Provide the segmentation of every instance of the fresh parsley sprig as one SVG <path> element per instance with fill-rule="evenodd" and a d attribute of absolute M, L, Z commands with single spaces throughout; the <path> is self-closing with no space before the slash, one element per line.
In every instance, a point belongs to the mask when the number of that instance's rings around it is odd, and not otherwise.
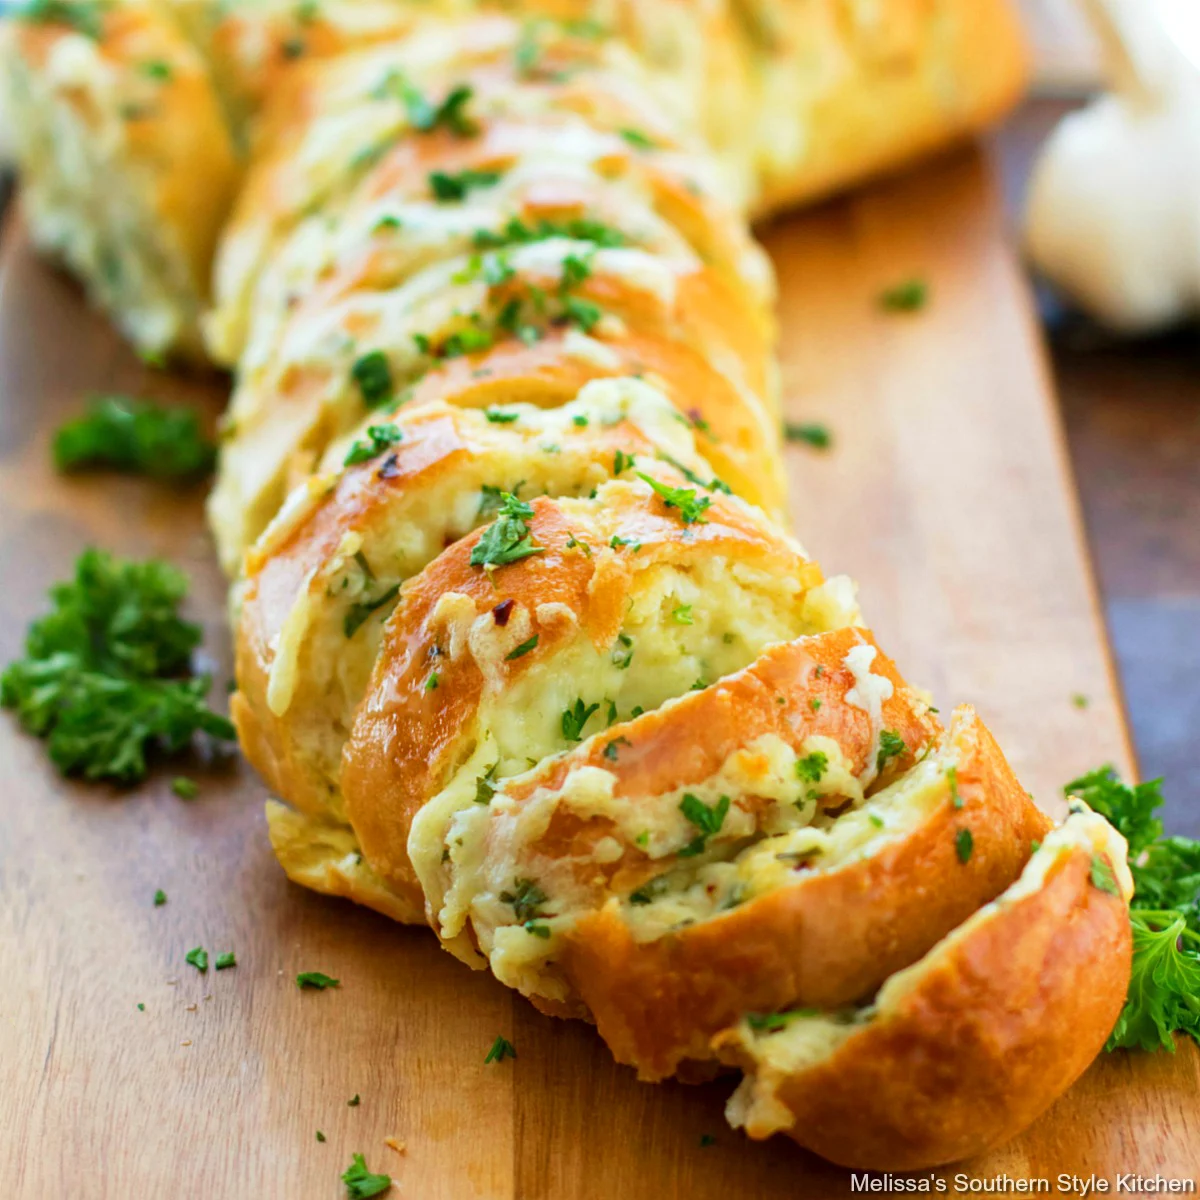
<path fill-rule="evenodd" d="M 0 677 L 0 704 L 14 710 L 25 729 L 46 741 L 51 760 L 65 774 L 132 784 L 146 777 L 149 752 L 178 753 L 199 733 L 227 741 L 235 737 L 230 720 L 207 708 L 208 676 L 187 677 L 191 656 L 201 640 L 201 628 L 180 618 L 177 611 L 187 591 L 186 576 L 169 564 L 153 559 L 142 562 L 121 560 L 91 548 L 78 558 L 74 578 L 51 589 L 52 611 L 33 623 L 27 635 L 24 657 L 9 664 Z"/>
<path fill-rule="evenodd" d="M 93 396 L 84 415 L 59 427 L 53 442 L 54 461 L 59 471 L 70 472 L 91 468 L 105 468 L 162 479 L 185 480 L 201 477 L 212 469 L 216 454 L 215 446 L 204 436 L 196 411 L 185 408 L 168 408 L 149 401 L 114 395 Z"/>
<path fill-rule="evenodd" d="M 1173 1033 L 1183 1032 L 1200 1041 L 1200 840 L 1164 835 L 1161 819 L 1155 814 L 1163 802 L 1160 779 L 1127 787 L 1110 765 L 1071 781 L 1064 790 L 1107 818 L 1129 843 L 1130 868 L 1136 887 L 1130 910 L 1134 953 L 1129 991 L 1124 1007 L 1105 1048 L 1174 1049 Z"/>

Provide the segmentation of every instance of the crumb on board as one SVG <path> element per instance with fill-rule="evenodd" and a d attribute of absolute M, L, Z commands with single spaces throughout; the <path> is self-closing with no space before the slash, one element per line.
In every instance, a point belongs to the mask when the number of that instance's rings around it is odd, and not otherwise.
<path fill-rule="evenodd" d="M 400 1155 L 405 1155 L 407 1151 L 407 1146 L 405 1142 L 393 1137 L 385 1138 L 385 1145 Z"/>

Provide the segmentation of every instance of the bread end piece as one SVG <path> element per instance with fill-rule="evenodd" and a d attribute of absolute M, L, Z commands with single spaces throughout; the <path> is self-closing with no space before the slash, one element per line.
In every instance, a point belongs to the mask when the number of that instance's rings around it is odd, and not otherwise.
<path fill-rule="evenodd" d="M 1079 1077 L 1104 1045 L 1123 1004 L 1130 976 L 1131 946 L 1128 899 L 1132 889 L 1122 838 L 1100 817 L 1078 804 L 1066 822 L 1049 834 L 1014 885 L 940 942 L 924 959 L 889 979 L 869 1008 L 837 1013 L 798 1013 L 767 1030 L 747 1020 L 713 1040 L 722 1059 L 749 1072 L 726 1110 L 730 1120 L 755 1139 L 784 1131 L 800 1144 L 845 1167 L 887 1170 L 920 1169 L 967 1158 L 1004 1142 L 1024 1129 Z"/>

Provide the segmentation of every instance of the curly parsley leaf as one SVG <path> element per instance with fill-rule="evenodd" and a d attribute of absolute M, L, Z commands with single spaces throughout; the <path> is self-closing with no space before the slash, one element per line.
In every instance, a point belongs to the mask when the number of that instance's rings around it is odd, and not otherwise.
<path fill-rule="evenodd" d="M 341 1177 L 350 1200 L 366 1200 L 382 1194 L 391 1188 L 392 1182 L 390 1175 L 369 1172 L 363 1154 L 354 1154 L 352 1163 Z"/>
<path fill-rule="evenodd" d="M 106 468 L 170 480 L 189 480 L 209 473 L 217 456 L 215 446 L 204 436 L 196 411 L 183 408 L 167 408 L 148 401 L 112 395 L 93 397 L 84 415 L 59 427 L 54 439 L 53 450 L 57 470 L 68 472 L 91 468 Z"/>
<path fill-rule="evenodd" d="M 49 757 L 64 774 L 135 784 L 147 775 L 147 756 L 154 751 L 170 754 L 183 750 L 198 732 L 224 741 L 235 738 L 231 722 L 207 707 L 208 676 L 185 677 L 202 632 L 198 626 L 180 619 L 177 610 L 187 591 L 187 578 L 173 566 L 157 560 L 125 561 L 90 548 L 77 559 L 74 579 L 51 588 L 52 610 L 29 627 L 24 657 L 9 664 L 0 677 L 0 704 L 14 710 L 24 729 L 46 740 Z"/>
<path fill-rule="evenodd" d="M 1190 930 L 1180 914 L 1150 914 L 1135 910 L 1131 914 L 1133 937 L 1133 967 L 1126 1003 L 1106 1045 L 1106 1049 L 1129 1048 L 1174 1050 L 1173 1032 L 1183 1032 L 1200 1041 L 1200 937 Z"/>
<path fill-rule="evenodd" d="M 1130 868 L 1136 889 L 1132 900 L 1133 965 L 1127 1001 L 1105 1048 L 1174 1049 L 1173 1032 L 1183 1032 L 1200 1041 L 1200 840 L 1165 835 L 1157 811 L 1163 803 L 1160 779 L 1128 787 L 1109 765 L 1069 782 L 1064 791 L 1068 797 L 1078 797 L 1111 822 L 1129 843 Z M 1093 862 L 1092 881 L 1102 890 L 1109 891 L 1107 874 Z M 1099 866 L 1108 869 L 1108 864 L 1099 859 Z"/>

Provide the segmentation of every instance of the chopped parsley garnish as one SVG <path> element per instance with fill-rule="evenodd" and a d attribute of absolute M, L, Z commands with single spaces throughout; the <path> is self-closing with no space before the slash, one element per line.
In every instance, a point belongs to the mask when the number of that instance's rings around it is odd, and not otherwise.
<path fill-rule="evenodd" d="M 389 1175 L 368 1172 L 364 1156 L 360 1154 L 354 1154 L 352 1164 L 341 1176 L 350 1200 L 368 1200 L 385 1192 L 391 1187 L 392 1181 Z"/>
<path fill-rule="evenodd" d="M 181 776 L 172 780 L 171 789 L 174 795 L 185 800 L 195 799 L 199 793 L 199 786 L 193 779 Z"/>
<path fill-rule="evenodd" d="M 732 495 L 732 489 L 723 481 L 716 477 L 706 481 L 688 466 L 670 455 L 660 451 L 657 456 L 677 469 L 684 477 L 697 486 L 712 491 L 719 491 L 728 495 Z"/>
<path fill-rule="evenodd" d="M 603 751 L 603 757 L 607 760 L 613 762 L 617 762 L 619 757 L 619 747 L 622 745 L 631 747 L 632 745 L 627 738 L 621 736 L 607 743 Z"/>
<path fill-rule="evenodd" d="M 630 895 L 630 903 L 637 906 L 647 905 L 664 895 L 669 888 L 669 879 L 665 876 L 658 876 L 651 879 Z"/>
<path fill-rule="evenodd" d="M 296 981 L 298 988 L 303 989 L 323 990 L 340 987 L 340 981 L 321 972 L 303 972 L 296 975 Z"/>
<path fill-rule="evenodd" d="M 1129 843 L 1129 866 L 1136 887 L 1132 901 L 1133 967 L 1126 1003 L 1105 1048 L 1174 1049 L 1173 1032 L 1184 1032 L 1200 1042 L 1200 840 L 1166 835 L 1156 811 L 1163 802 L 1160 779 L 1126 787 L 1112 767 L 1104 767 L 1067 784 L 1066 795 L 1080 798 L 1117 828 Z"/>
<path fill-rule="evenodd" d="M 614 454 L 613 472 L 614 476 L 619 476 L 627 470 L 631 469 L 635 464 L 635 456 L 627 453 L 617 448 Z"/>
<path fill-rule="evenodd" d="M 367 353 L 356 360 L 351 369 L 351 377 L 357 385 L 365 404 L 370 408 L 378 407 L 392 399 L 394 386 L 389 362 L 386 354 L 378 350 Z"/>
<path fill-rule="evenodd" d="M 471 565 L 494 568 L 510 564 L 542 552 L 545 548 L 534 544 L 527 521 L 535 515 L 532 506 L 518 499 L 511 493 L 501 492 L 501 503 L 496 521 L 485 529 L 479 540 L 472 549 L 469 561 Z"/>
<path fill-rule="evenodd" d="M 517 1053 L 513 1044 L 502 1036 L 497 1036 L 484 1061 L 486 1065 L 495 1062 L 502 1062 L 506 1058 L 517 1059 Z"/>
<path fill-rule="evenodd" d="M 526 933 L 544 939 L 549 939 L 551 935 L 550 927 L 531 920 L 525 922 L 522 927 Z"/>
<path fill-rule="evenodd" d="M 878 772 L 882 772 L 889 761 L 903 755 L 907 749 L 906 743 L 900 734 L 892 730 L 882 730 L 879 739 L 879 746 L 876 758 L 876 768 Z"/>
<path fill-rule="evenodd" d="M 163 889 L 157 889 L 154 894 L 153 902 L 156 907 L 162 906 L 167 903 L 167 895 Z"/>
<path fill-rule="evenodd" d="M 619 670 L 625 670 L 629 668 L 634 652 L 633 638 L 626 634 L 619 634 L 610 654 L 610 660 Z"/>
<path fill-rule="evenodd" d="M 517 921 L 526 922 L 543 915 L 539 910 L 540 906 L 548 900 L 548 895 L 530 878 L 515 878 L 513 885 L 513 891 L 502 891 L 499 897 L 502 902 L 512 906 Z"/>
<path fill-rule="evenodd" d="M 700 1143 L 701 1148 L 706 1148 L 716 1144 L 717 1138 L 710 1134 L 702 1134 L 700 1138 Z"/>
<path fill-rule="evenodd" d="M 913 312 L 924 308 L 929 298 L 929 286 L 923 279 L 911 278 L 886 289 L 879 295 L 879 305 L 886 312 Z"/>
<path fill-rule="evenodd" d="M 563 257 L 562 266 L 562 287 L 567 288 L 578 285 L 588 279 L 592 271 L 590 255 L 582 258 L 573 254 L 569 254 Z"/>
<path fill-rule="evenodd" d="M 619 131 L 622 138 L 630 145 L 639 149 L 651 149 L 655 148 L 655 143 L 644 133 L 636 129 L 630 128 L 624 128 Z"/>
<path fill-rule="evenodd" d="M 403 432 L 398 426 L 390 425 L 373 425 L 368 427 L 366 440 L 357 440 L 353 443 L 344 460 L 344 466 L 350 466 L 360 464 L 374 458 L 403 439 Z"/>
<path fill-rule="evenodd" d="M 318 1130 L 316 1132 L 316 1138 L 317 1142 L 321 1143 L 325 1143 L 327 1139 L 325 1135 L 322 1131 Z"/>
<path fill-rule="evenodd" d="M 440 677 L 437 672 L 432 672 L 425 681 L 424 690 L 427 693 L 437 689 L 439 685 Z"/>
<path fill-rule="evenodd" d="M 477 127 L 466 111 L 473 96 L 473 89 L 463 83 L 453 87 L 439 104 L 435 105 L 428 100 L 420 90 L 403 78 L 394 77 L 388 82 L 397 89 L 406 109 L 409 120 L 415 130 L 424 133 L 430 133 L 441 127 L 458 137 L 472 137 L 477 131 Z"/>
<path fill-rule="evenodd" d="M 351 1099 L 347 1101 L 347 1107 L 358 1107 L 361 1103 L 361 1097 L 357 1092 Z"/>
<path fill-rule="evenodd" d="M 197 412 L 186 408 L 169 408 L 144 400 L 113 395 L 92 397 L 85 415 L 60 427 L 54 436 L 53 451 L 57 469 L 65 472 L 101 467 L 163 479 L 190 480 L 208 473 L 214 464 L 217 449 L 203 434 Z"/>
<path fill-rule="evenodd" d="M 692 605 L 678 605 L 672 612 L 672 617 L 675 623 L 683 625 L 694 625 L 694 620 L 692 614 Z"/>
<path fill-rule="evenodd" d="M 816 712 L 820 710 L 822 706 L 821 698 L 813 697 L 809 701 L 809 706 L 812 711 Z"/>
<path fill-rule="evenodd" d="M 684 524 L 707 523 L 702 514 L 711 506 L 711 500 L 707 497 L 698 498 L 695 490 L 671 487 L 656 480 L 642 472 L 638 472 L 638 477 L 648 484 L 668 508 L 677 509 Z"/>
<path fill-rule="evenodd" d="M 757 1032 L 777 1032 L 787 1027 L 792 1021 L 802 1018 L 816 1015 L 816 1010 L 810 1009 L 797 1009 L 791 1011 L 771 1013 L 747 1013 L 744 1018 L 751 1029 Z"/>
<path fill-rule="evenodd" d="M 563 737 L 568 741 L 577 742 L 582 740 L 583 728 L 591 717 L 600 707 L 598 702 L 586 706 L 581 698 L 577 698 L 574 706 L 564 711 L 561 718 L 561 729 Z"/>
<path fill-rule="evenodd" d="M 612 248 L 626 244 L 627 239 L 621 231 L 598 222 L 582 219 L 555 221 L 543 219 L 533 226 L 514 216 L 499 232 L 483 229 L 476 230 L 473 241 L 478 249 L 488 249 L 511 245 L 527 244 L 559 237 L 577 241 L 589 241 L 602 248 Z"/>
<path fill-rule="evenodd" d="M 964 801 L 959 791 L 958 782 L 957 769 L 954 765 L 946 768 L 944 773 L 950 788 L 950 792 L 952 804 L 955 809 L 960 809 L 964 807 Z"/>
<path fill-rule="evenodd" d="M 431 172 L 428 179 L 431 192 L 438 201 L 445 202 L 462 201 L 472 189 L 488 187 L 492 186 L 500 179 L 500 173 L 494 171 L 478 170 L 468 168 L 454 174 L 438 171 Z"/>
<path fill-rule="evenodd" d="M 795 768 L 797 776 L 800 780 L 816 783 L 820 781 L 828 766 L 828 756 L 822 752 L 815 751 L 802 758 L 796 760 Z"/>
<path fill-rule="evenodd" d="M 690 857 L 702 853 L 706 847 L 707 839 L 720 831 L 731 804 L 730 797 L 723 794 L 714 806 L 707 805 L 692 793 L 685 793 L 678 808 L 691 824 L 701 832 L 690 843 L 678 852 L 678 857 Z"/>
<path fill-rule="evenodd" d="M 812 423 L 786 422 L 784 426 L 784 437 L 789 442 L 797 442 L 806 444 L 816 449 L 823 450 L 829 449 L 832 445 L 832 436 L 828 428 L 822 424 Z"/>
<path fill-rule="evenodd" d="M 185 961 L 202 973 L 207 971 L 209 963 L 209 959 L 208 952 L 202 947 L 196 947 L 185 954 Z"/>
<path fill-rule="evenodd" d="M 351 638 L 373 613 L 390 603 L 399 593 L 401 584 L 397 583 L 388 588 L 376 598 L 357 602 L 350 606 L 343 619 L 343 630 L 345 638 Z"/>
<path fill-rule="evenodd" d="M 214 961 L 215 969 L 219 971 L 222 970 L 237 967 L 235 952 L 230 951 L 219 954 Z"/>
<path fill-rule="evenodd" d="M 476 784 L 475 802 L 486 805 L 490 803 L 498 789 L 498 785 L 494 781 L 494 776 L 498 766 L 498 762 L 492 764 L 485 773 L 477 777 Z"/>
<path fill-rule="evenodd" d="M 505 661 L 513 661 L 522 657 L 530 652 L 537 647 L 539 640 L 539 634 L 534 634 L 530 638 L 513 649 L 506 657 Z"/>
<path fill-rule="evenodd" d="M 32 623 L 25 641 L 25 657 L 10 664 L 0 676 L 0 704 L 15 710 L 24 729 L 46 740 L 49 756 L 62 773 L 133 784 L 146 777 L 148 752 L 178 753 L 199 733 L 225 740 L 235 738 L 230 720 L 210 710 L 204 701 L 210 685 L 208 676 L 186 677 L 192 654 L 201 641 L 201 628 L 178 617 L 178 608 L 187 591 L 186 577 L 173 566 L 157 560 L 125 561 L 90 548 L 76 562 L 74 579 L 51 588 L 52 611 Z"/>
<path fill-rule="evenodd" d="M 1081 693 L 1074 693 L 1071 697 L 1071 701 L 1074 706 L 1082 710 L 1087 709 L 1090 703 L 1089 698 L 1085 695 Z"/>
<path fill-rule="evenodd" d="M 968 862 L 973 852 L 973 835 L 969 829 L 963 828 L 957 831 L 955 839 L 955 849 L 960 862 L 964 864 Z"/>
<path fill-rule="evenodd" d="M 498 409 L 492 408 L 484 409 L 484 415 L 489 423 L 498 424 L 508 424 L 517 422 L 520 418 L 520 414 L 515 412 L 508 412 Z"/>
<path fill-rule="evenodd" d="M 568 321 L 577 325 L 586 333 L 590 333 L 594 327 L 600 320 L 603 314 L 599 306 L 593 302 L 576 296 L 565 296 L 563 299 L 564 313 Z"/>

